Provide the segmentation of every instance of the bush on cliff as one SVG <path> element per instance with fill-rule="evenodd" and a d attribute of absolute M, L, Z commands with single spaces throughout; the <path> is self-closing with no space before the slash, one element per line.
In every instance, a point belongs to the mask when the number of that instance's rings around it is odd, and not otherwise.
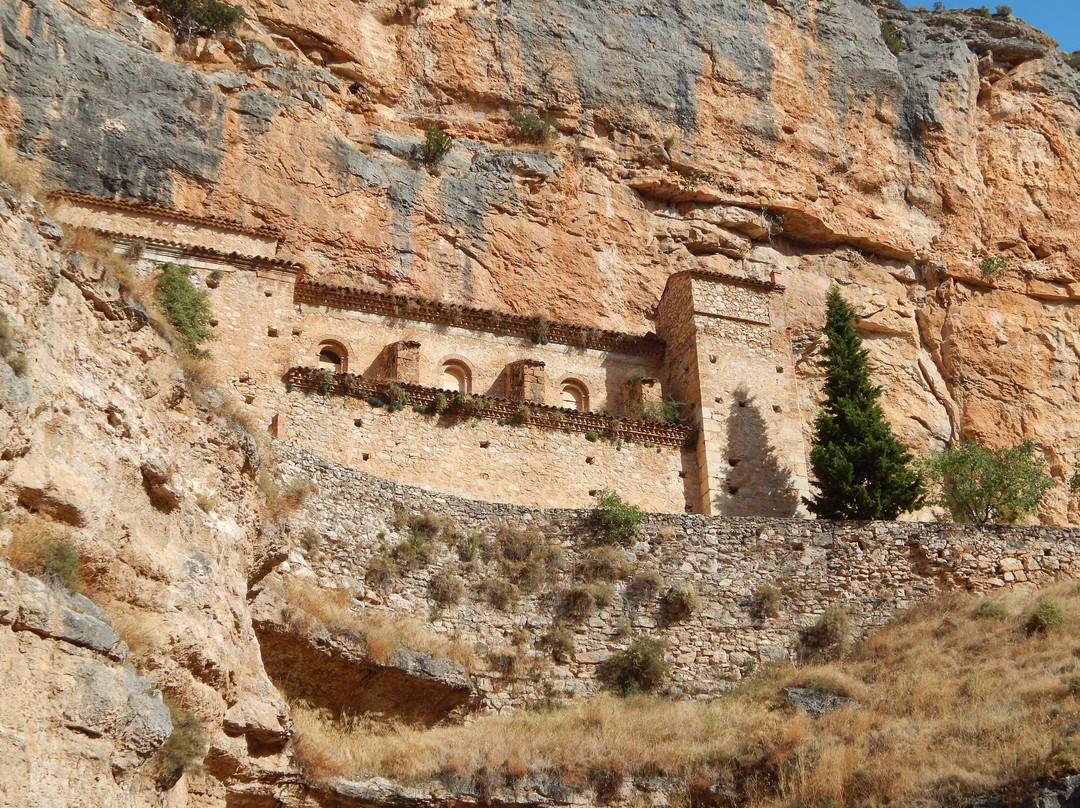
<path fill-rule="evenodd" d="M 923 501 L 924 488 L 921 474 L 912 467 L 913 457 L 894 436 L 878 401 L 883 390 L 871 384 L 866 364 L 867 353 L 853 323 L 855 311 L 834 286 L 829 293 L 824 331 L 827 341 L 820 365 L 825 369 L 824 400 L 813 425 L 814 438 L 810 454 L 810 470 L 817 496 L 803 500 L 812 514 L 824 519 L 895 519 L 899 514 L 917 508 Z"/>
<path fill-rule="evenodd" d="M 167 263 L 155 282 L 155 300 L 171 326 L 175 329 L 186 350 L 196 356 L 206 356 L 207 352 L 198 347 L 203 343 L 216 338 L 210 324 L 212 318 L 207 291 L 196 289 L 189 278 L 190 267 Z"/>
<path fill-rule="evenodd" d="M 1013 523 L 1036 510 L 1043 497 L 1055 485 L 1044 460 L 1029 439 L 1011 448 L 988 449 L 973 441 L 966 441 L 933 455 L 922 464 L 934 494 L 933 502 L 946 509 L 956 522 L 986 523 L 990 522 Z"/>
<path fill-rule="evenodd" d="M 233 34 L 237 25 L 245 18 L 244 9 L 238 5 L 233 5 L 217 0 L 154 0 L 153 4 L 168 21 L 177 39 L 183 41 L 199 34 L 207 35 L 224 33 Z"/>

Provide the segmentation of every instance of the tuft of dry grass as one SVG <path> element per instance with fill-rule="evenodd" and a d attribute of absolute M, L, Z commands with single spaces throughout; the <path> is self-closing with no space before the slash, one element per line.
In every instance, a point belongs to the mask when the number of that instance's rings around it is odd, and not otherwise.
<path fill-rule="evenodd" d="M 12 541 L 0 550 L 9 560 L 13 568 L 25 573 L 48 580 L 55 580 L 73 592 L 79 590 L 81 557 L 70 539 L 71 531 L 67 526 L 39 514 L 26 514 L 18 520 L 11 523 Z"/>
<path fill-rule="evenodd" d="M 556 776 L 568 785 L 622 782 L 626 777 L 681 777 L 691 791 L 719 782 L 738 804 L 756 808 L 834 804 L 837 808 L 890 805 L 945 806 L 1080 765 L 1080 699 L 1076 699 L 1080 649 L 1074 635 L 1065 629 L 1028 633 L 1019 614 L 1041 602 L 1038 593 L 1013 593 L 1004 600 L 1011 619 L 985 620 L 972 613 L 976 599 L 956 594 L 918 607 L 871 634 L 844 659 L 801 668 L 768 670 L 725 699 L 713 702 L 671 701 L 644 696 L 622 699 L 607 694 L 548 712 L 524 711 L 482 718 L 466 725 L 421 729 L 361 722 L 335 723 L 319 712 L 299 706 L 294 713 L 298 731 L 297 754 L 314 777 L 380 775 L 411 781 L 448 776 L 476 779 L 497 774 L 511 779 L 532 773 Z M 785 686 L 802 686 L 857 699 L 861 709 L 845 708 L 814 719 L 790 707 L 782 690 Z M 1080 621 L 1080 590 L 1071 582 L 1041 594 L 1059 603 L 1067 625 Z"/>
<path fill-rule="evenodd" d="M 474 649 L 466 643 L 440 635 L 426 628 L 420 620 L 391 613 L 372 610 L 359 610 L 353 606 L 351 593 L 345 590 L 327 590 L 298 578 L 288 578 L 283 582 L 284 596 L 289 605 L 318 620 L 330 629 L 348 633 L 362 640 L 370 657 L 378 663 L 387 663 L 397 649 L 409 650 L 449 659 L 470 670 L 476 670 L 481 663 Z M 293 629 L 301 633 L 311 628 L 294 611 L 291 618 Z"/>
<path fill-rule="evenodd" d="M 46 188 L 43 178 L 42 165 L 36 160 L 22 156 L 11 146 L 4 144 L 0 146 L 0 177 L 21 194 L 38 197 L 42 196 Z"/>

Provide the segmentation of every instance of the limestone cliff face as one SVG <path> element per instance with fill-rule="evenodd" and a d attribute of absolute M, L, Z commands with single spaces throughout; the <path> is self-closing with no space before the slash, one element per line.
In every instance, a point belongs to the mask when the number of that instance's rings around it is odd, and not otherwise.
<path fill-rule="evenodd" d="M 905 12 L 848 0 L 699 0 L 673 4 L 491 2 L 378 0 L 344 4 L 324 0 L 249 2 L 239 36 L 180 43 L 128 2 L 4 2 L 0 6 L 4 45 L 1 120 L 19 149 L 44 159 L 52 182 L 67 189 L 150 201 L 282 228 L 282 251 L 324 279 L 642 332 L 669 273 L 694 266 L 759 277 L 781 270 L 806 417 L 814 410 L 816 334 L 828 285 L 839 282 L 858 308 L 890 414 L 906 442 L 921 452 L 964 435 L 999 444 L 1031 436 L 1044 448 L 1058 478 L 1066 476 L 1080 441 L 1075 313 L 1080 151 L 1080 73 L 1066 65 L 1049 38 L 1019 21 L 952 12 Z M 521 143 L 509 114 L 520 109 L 552 113 L 559 133 L 544 148 Z M 444 127 L 456 140 L 437 177 L 411 156 L 428 126 Z M 981 259 L 1001 254 L 1009 261 L 1006 277 L 996 280 L 979 270 Z M 899 29 L 904 48 L 894 56 L 880 34 L 883 20 Z M 1068 518 L 1063 495 L 1045 507 L 1046 519 Z"/>
<path fill-rule="evenodd" d="M 93 601 L 12 571 L 0 560 L 0 663 L 6 692 L 0 714 L 0 805 L 159 806 L 167 799 L 149 761 L 172 729 L 158 689 L 196 714 L 208 733 L 209 749 L 204 776 L 191 775 L 170 792 L 171 805 L 222 805 L 227 782 L 237 794 L 286 788 L 297 777 L 282 748 L 292 725 L 285 704 L 265 673 L 247 606 L 247 592 L 281 555 L 281 528 L 259 519 L 253 478 L 258 461 L 250 435 L 192 399 L 167 343 L 148 325 L 146 312 L 126 298 L 93 260 L 57 249 L 59 231 L 36 202 L 0 187 L 0 306 L 10 333 L 0 367 L 0 504 L 7 526 L 0 525 L 0 547 L 5 556 L 30 520 L 39 519 L 53 535 L 67 539 L 83 559 L 82 588 Z"/>

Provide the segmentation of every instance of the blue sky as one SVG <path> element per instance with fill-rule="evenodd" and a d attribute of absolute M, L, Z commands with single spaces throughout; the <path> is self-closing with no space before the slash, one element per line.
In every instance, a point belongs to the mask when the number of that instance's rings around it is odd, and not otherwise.
<path fill-rule="evenodd" d="M 1056 40 L 1063 51 L 1080 50 L 1080 0 L 1001 0 L 1012 7 L 1013 15 L 1044 31 Z M 1000 0 L 969 0 L 965 3 L 954 0 L 944 0 L 947 8 L 964 8 L 977 7 L 985 4 L 993 11 Z M 934 3 L 921 0 L 921 4 L 928 8 Z"/>

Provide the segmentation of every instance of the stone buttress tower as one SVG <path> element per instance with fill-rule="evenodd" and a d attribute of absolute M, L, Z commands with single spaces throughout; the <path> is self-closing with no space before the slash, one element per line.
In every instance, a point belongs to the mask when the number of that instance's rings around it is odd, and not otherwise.
<path fill-rule="evenodd" d="M 799 498 L 808 492 L 806 453 L 798 410 L 794 363 L 786 327 L 782 285 L 705 271 L 689 270 L 670 275 L 657 311 L 657 331 L 666 342 L 666 390 L 677 399 L 688 403 L 687 414 L 699 433 L 696 448 L 699 488 L 697 510 L 705 514 L 733 516 L 791 516 L 803 511 Z"/>

